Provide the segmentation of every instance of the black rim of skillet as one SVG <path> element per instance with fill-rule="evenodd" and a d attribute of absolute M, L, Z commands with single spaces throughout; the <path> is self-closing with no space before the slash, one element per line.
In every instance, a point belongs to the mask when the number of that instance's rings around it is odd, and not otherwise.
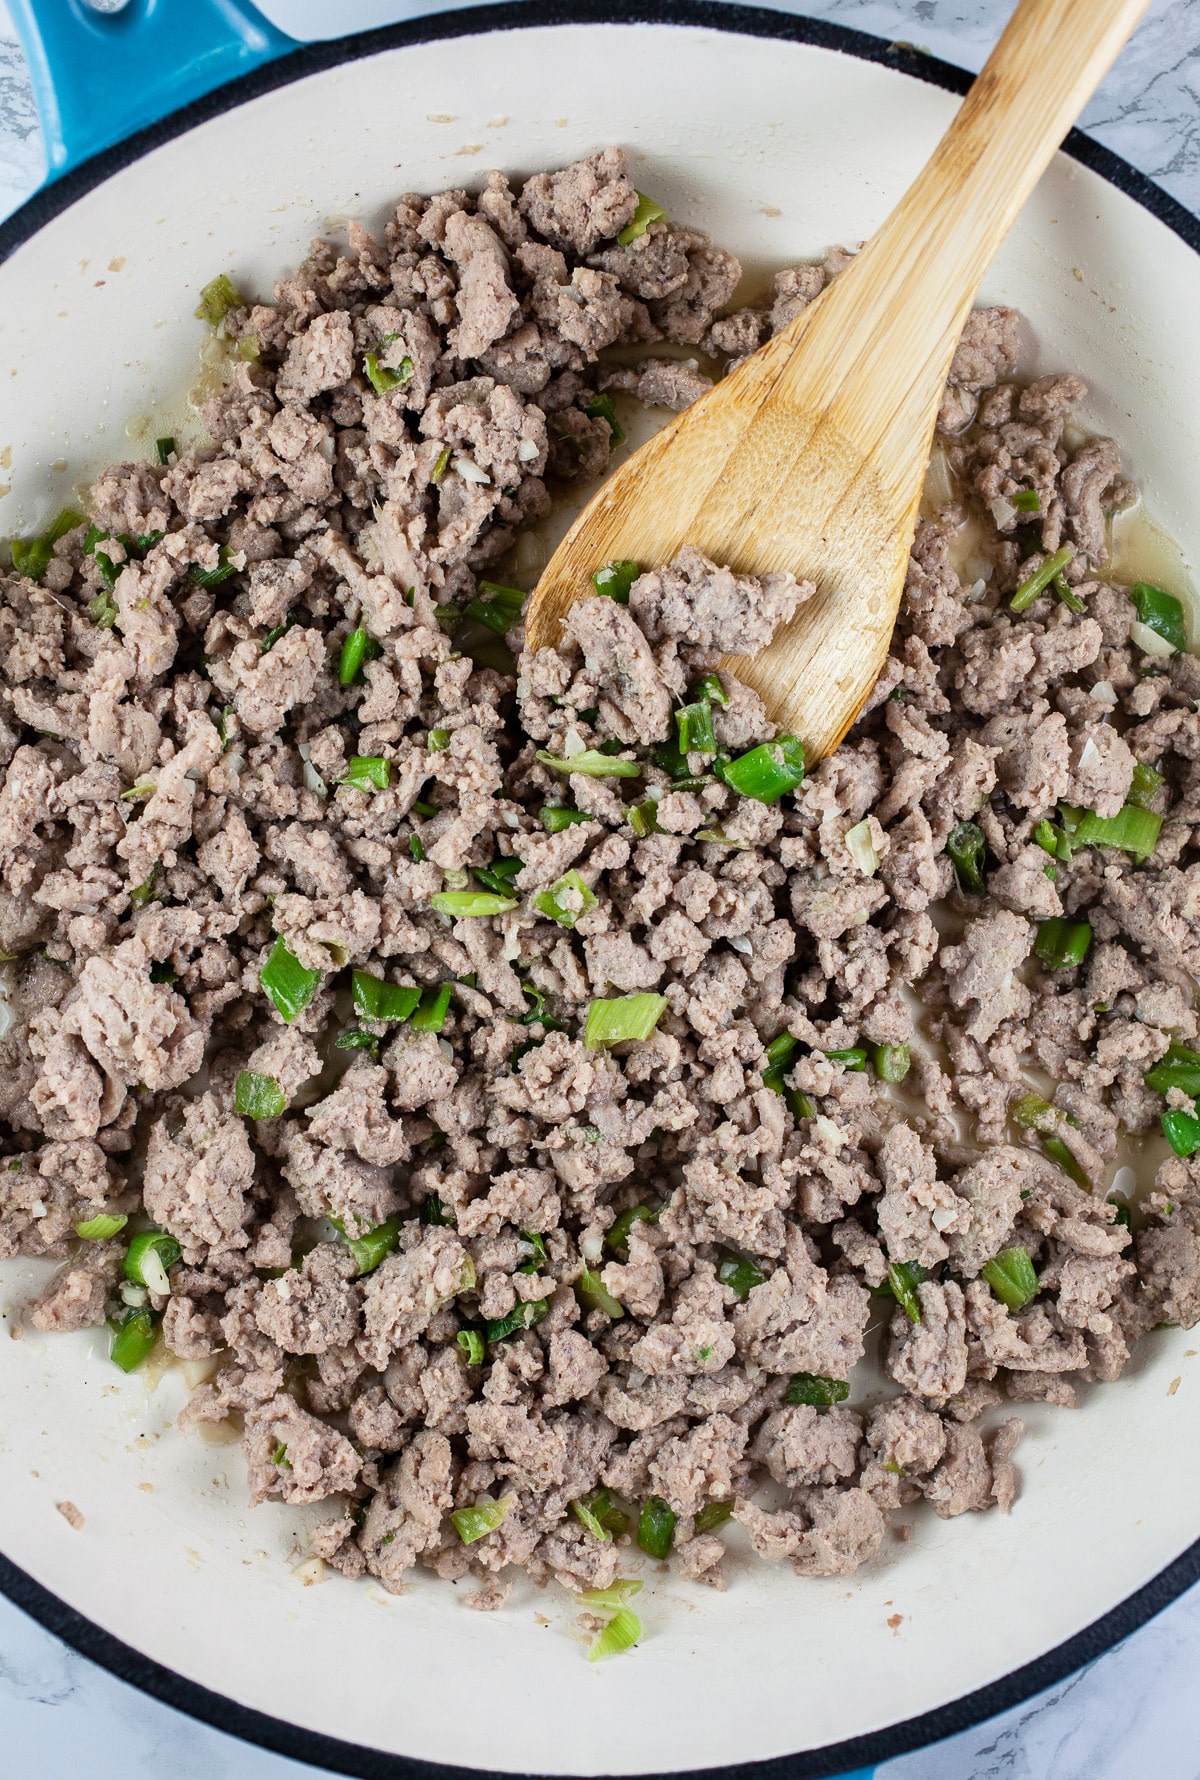
<path fill-rule="evenodd" d="M 0 263 L 73 202 L 142 156 L 199 124 L 297 79 L 391 48 L 493 32 L 569 24 L 673 24 L 807 44 L 861 58 L 961 95 L 972 82 L 969 73 L 911 47 L 819 20 L 714 0 L 522 0 L 521 6 L 495 5 L 448 12 L 305 47 L 233 81 L 89 160 L 32 198 L 0 227 Z M 82 1615 L 0 1554 L 0 1591 L 55 1636 L 120 1679 L 221 1731 L 303 1763 L 367 1780 L 512 1780 L 509 1776 L 394 1755 L 309 1731 L 234 1702 L 143 1655 Z M 963 1731 L 1028 1699 L 1116 1646 L 1200 1579 L 1200 1539 L 1148 1583 L 1090 1626 L 1029 1664 L 945 1706 L 862 1737 L 798 1754 L 702 1772 L 707 1780 L 816 1780 L 881 1763 Z M 1076 129 L 1064 142 L 1064 151 L 1138 202 L 1200 254 L 1200 220 L 1130 164 Z"/>

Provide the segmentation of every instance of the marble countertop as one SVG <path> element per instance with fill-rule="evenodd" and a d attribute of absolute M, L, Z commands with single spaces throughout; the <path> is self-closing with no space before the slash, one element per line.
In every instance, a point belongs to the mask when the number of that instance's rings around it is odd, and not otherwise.
<path fill-rule="evenodd" d="M 927 1750 L 884 1764 L 878 1780 L 1129 1780 L 1148 1772 L 1158 1780 L 1200 1780 L 1200 1586 L 1115 1650 L 1027 1704 Z M 168 1770 L 176 1780 L 297 1780 L 314 1770 L 224 1736 L 142 1695 L 71 1652 L 0 1597 L 0 1736 L 13 1772 L 26 1780 L 56 1780 L 82 1767 L 90 1780 L 155 1780 Z M 1193 211 L 1200 212 L 1200 0 L 1157 0 L 1123 57 L 1083 117 L 1084 128 L 1157 180 Z M 1007 0 L 811 0 L 793 7 L 781 7 L 913 42 L 952 62 L 977 69 L 1008 11 Z M 27 76 L 4 0 L 0 0 L 0 216 L 8 213 L 41 182 L 43 159 Z M 355 0 L 338 0 L 347 25 L 355 22 Z M 396 15 L 430 10 L 398 0 Z M 276 0 L 271 13 L 284 24 L 287 0 Z"/>

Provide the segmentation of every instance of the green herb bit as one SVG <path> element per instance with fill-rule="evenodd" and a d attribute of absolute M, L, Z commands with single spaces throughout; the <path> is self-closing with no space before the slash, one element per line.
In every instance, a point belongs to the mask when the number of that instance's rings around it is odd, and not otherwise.
<path fill-rule="evenodd" d="M 100 628 L 110 629 L 114 627 L 119 616 L 119 610 L 109 591 L 105 589 L 88 601 L 86 609 L 90 618 Z"/>
<path fill-rule="evenodd" d="M 692 688 L 692 697 L 705 700 L 725 710 L 729 705 L 729 697 L 718 675 L 714 673 L 709 673 L 702 676 Z"/>
<path fill-rule="evenodd" d="M 718 751 L 711 706 L 707 699 L 701 699 L 676 709 L 675 717 L 681 754 L 686 755 L 692 752 L 713 754 Z"/>
<path fill-rule="evenodd" d="M 415 800 L 411 807 L 412 813 L 421 819 L 426 820 L 438 815 L 438 810 L 436 806 L 424 800 Z"/>
<path fill-rule="evenodd" d="M 335 782 L 365 793 L 388 789 L 391 782 L 391 765 L 388 759 L 378 756 L 356 756 L 349 761 L 346 772 Z"/>
<path fill-rule="evenodd" d="M 552 833 L 561 832 L 570 826 L 594 820 L 588 813 L 563 806 L 543 806 L 539 811 L 539 818 L 547 832 Z"/>
<path fill-rule="evenodd" d="M 619 1215 L 604 1238 L 605 1246 L 621 1261 L 627 1261 L 629 1253 L 629 1236 L 634 1223 L 641 1221 L 657 1223 L 661 1212 L 642 1203 L 627 1209 Z"/>
<path fill-rule="evenodd" d="M 1010 497 L 1012 505 L 1020 512 L 1028 514 L 1036 514 L 1041 511 L 1040 498 L 1036 490 L 1030 489 L 1022 489 L 1017 491 Z"/>
<path fill-rule="evenodd" d="M 1055 916 L 1039 922 L 1034 950 L 1037 957 L 1044 967 L 1051 970 L 1077 967 L 1082 964 L 1087 955 L 1093 936 L 1091 926 L 1085 922 L 1073 922 Z"/>
<path fill-rule="evenodd" d="M 905 1079 L 911 1066 L 910 1046 L 906 1044 L 875 1044 L 870 1047 L 871 1060 L 876 1076 L 882 1081 L 896 1085 Z"/>
<path fill-rule="evenodd" d="M 784 1403 L 794 1406 L 828 1406 L 847 1400 L 850 1388 L 848 1382 L 809 1373 L 802 1373 L 793 1377 L 785 1392 Z"/>
<path fill-rule="evenodd" d="M 463 1545 L 469 1545 L 495 1531 L 500 1526 L 513 1502 L 513 1498 L 509 1497 L 498 1501 L 484 1501 L 470 1507 L 453 1510 L 450 1517 Z"/>
<path fill-rule="evenodd" d="M 452 1213 L 436 1194 L 430 1194 L 422 1201 L 419 1212 L 420 1223 L 431 1226 L 455 1227 L 456 1221 Z"/>
<path fill-rule="evenodd" d="M 518 906 L 518 899 L 492 893 L 465 891 L 444 891 L 435 893 L 430 897 L 430 906 L 437 911 L 455 918 L 495 917 L 509 912 Z"/>
<path fill-rule="evenodd" d="M 485 1343 L 479 1330 L 463 1328 L 457 1332 L 456 1342 L 464 1356 L 465 1363 L 469 1365 L 482 1365 L 485 1359 Z"/>
<path fill-rule="evenodd" d="M 87 1241 L 106 1241 L 117 1235 L 128 1224 L 128 1216 L 121 1214 L 100 1214 L 75 1226 L 77 1236 Z"/>
<path fill-rule="evenodd" d="M 109 1322 L 112 1338 L 109 1357 L 123 1372 L 130 1373 L 137 1369 L 149 1356 L 158 1341 L 158 1323 L 148 1308 L 130 1309 L 126 1314 Z"/>
<path fill-rule="evenodd" d="M 586 749 L 569 758 L 557 757 L 545 750 L 537 750 L 536 757 L 541 764 L 555 771 L 569 775 L 574 774 L 597 777 L 614 777 L 635 778 L 641 776 L 642 768 L 638 762 L 613 757 L 598 750 Z"/>
<path fill-rule="evenodd" d="M 626 435 L 618 421 L 613 398 L 607 393 L 596 394 L 588 403 L 585 411 L 590 418 L 603 418 L 608 424 L 610 431 L 610 451 L 623 441 Z"/>
<path fill-rule="evenodd" d="M 177 979 L 177 971 L 167 962 L 157 962 L 151 965 L 150 974 L 150 982 L 158 984 L 173 984 Z"/>
<path fill-rule="evenodd" d="M 448 750 L 451 739 L 451 732 L 448 728 L 439 727 L 429 730 L 427 736 L 427 753 L 435 754 Z"/>
<path fill-rule="evenodd" d="M 602 1543 L 612 1542 L 613 1531 L 623 1531 L 628 1523 L 623 1513 L 612 1505 L 610 1493 L 606 1488 L 596 1487 L 582 1498 L 572 1501 L 569 1506 L 572 1513 L 592 1536 Z"/>
<path fill-rule="evenodd" d="M 1068 545 L 1044 558 L 1040 566 L 1021 582 L 1009 603 L 1012 611 L 1019 612 L 1026 610 L 1066 567 L 1072 559 L 1073 551 Z"/>
<path fill-rule="evenodd" d="M 625 1313 L 622 1305 L 605 1287 L 598 1271 L 593 1271 L 584 1260 L 576 1286 L 577 1295 L 588 1309 L 600 1311 L 613 1320 L 622 1319 Z"/>
<path fill-rule="evenodd" d="M 1039 1142 L 1043 1153 L 1074 1180 L 1079 1185 L 1086 1188 L 1091 1186 L 1087 1173 L 1063 1139 L 1054 1135 L 1040 1135 Z"/>
<path fill-rule="evenodd" d="M 155 897 L 155 887 L 160 871 L 159 863 L 155 863 L 146 879 L 129 891 L 129 900 L 132 909 L 139 910 L 147 906 Z"/>
<path fill-rule="evenodd" d="M 1092 810 L 1080 811 L 1071 806 L 1061 806 L 1064 819 L 1075 822 L 1073 829 L 1068 827 L 1069 840 L 1074 847 L 1093 845 L 1111 847 L 1128 852 L 1140 860 L 1148 858 L 1154 851 L 1164 819 L 1162 815 L 1127 801 L 1116 817 L 1102 818 Z"/>
<path fill-rule="evenodd" d="M 418 1007 L 411 1020 L 411 1029 L 416 1032 L 429 1032 L 440 1033 L 443 1029 L 450 1006 L 453 992 L 452 986 L 449 982 L 441 984 L 437 989 L 429 989 L 423 992 Z"/>
<path fill-rule="evenodd" d="M 382 395 L 404 386 L 411 380 L 414 368 L 412 359 L 407 356 L 403 357 L 399 367 L 394 369 L 381 364 L 377 353 L 367 352 L 364 357 L 364 367 L 367 377 L 376 393 Z"/>
<path fill-rule="evenodd" d="M 378 1056 L 380 1041 L 376 1035 L 361 1029 L 347 1029 L 338 1034 L 334 1042 L 337 1049 L 345 1051 L 366 1050 L 374 1057 Z"/>
<path fill-rule="evenodd" d="M 926 1278 L 926 1270 L 919 1263 L 892 1263 L 887 1267 L 886 1288 L 913 1323 L 921 1322 L 921 1311 L 917 1288 Z"/>
<path fill-rule="evenodd" d="M 277 1118 L 286 1110 L 287 1098 L 279 1082 L 274 1077 L 249 1070 L 243 1070 L 238 1074 L 235 1085 L 235 1109 L 240 1115 L 255 1120 Z"/>
<path fill-rule="evenodd" d="M 666 997 L 657 993 L 641 992 L 608 999 L 597 999 L 589 1003 L 586 1016 L 584 1038 L 585 1048 L 594 1049 L 631 1040 L 644 1041 L 650 1036 L 668 1005 Z"/>
<path fill-rule="evenodd" d="M 964 821 L 957 824 L 947 838 L 946 849 L 952 861 L 960 887 L 969 894 L 982 895 L 987 891 L 984 869 L 987 842 L 982 829 L 974 822 Z"/>
<path fill-rule="evenodd" d="M 1050 1103 L 1037 1094 L 1030 1092 L 1013 1102 L 1009 1109 L 1010 1116 L 1018 1125 L 1040 1131 L 1052 1131 L 1057 1128 L 1058 1115 Z"/>
<path fill-rule="evenodd" d="M 1183 652 L 1187 650 L 1187 634 L 1183 604 L 1179 599 L 1151 583 L 1139 582 L 1132 587 L 1131 594 L 1140 622 L 1171 645 L 1176 651 Z"/>
<path fill-rule="evenodd" d="M 608 1587 L 581 1591 L 576 1598 L 579 1607 L 597 1610 L 618 1610 L 643 1589 L 642 1580 L 616 1577 Z"/>
<path fill-rule="evenodd" d="M 271 1455 L 271 1463 L 280 1468 L 291 1469 L 291 1464 L 287 1457 L 287 1447 L 285 1442 L 278 1442 Z"/>
<path fill-rule="evenodd" d="M 355 1260 L 357 1269 L 357 1277 L 362 1277 L 374 1271 L 397 1246 L 401 1231 L 401 1219 L 392 1218 L 371 1229 L 359 1238 L 346 1238 L 346 1244 Z"/>
<path fill-rule="evenodd" d="M 340 685 L 347 686 L 361 681 L 363 667 L 366 661 L 376 658 L 381 654 L 381 645 L 362 628 L 351 631 L 342 644 L 339 661 L 338 677 Z"/>
<path fill-rule="evenodd" d="M 515 878 L 522 872 L 524 862 L 518 856 L 498 856 L 487 867 L 472 867 L 472 874 L 482 887 L 504 897 L 512 897 Z"/>
<path fill-rule="evenodd" d="M 1131 1216 L 1130 1205 L 1110 1194 L 1105 1203 L 1115 1206 L 1114 1225 L 1131 1229 Z"/>
<path fill-rule="evenodd" d="M 643 236 L 651 225 L 665 219 L 666 213 L 662 207 L 642 192 L 637 191 L 638 202 L 634 215 L 628 224 L 618 233 L 618 243 L 626 246 Z"/>
<path fill-rule="evenodd" d="M 166 1270 L 178 1262 L 181 1256 L 181 1246 L 174 1236 L 164 1230 L 150 1230 L 134 1236 L 124 1257 L 123 1268 L 125 1276 L 131 1283 L 143 1286 L 161 1295 L 166 1295 L 170 1289 Z"/>
<path fill-rule="evenodd" d="M 261 655 L 267 654 L 287 631 L 290 627 L 290 620 L 286 620 L 282 623 L 273 627 L 266 633 L 261 648 Z"/>
<path fill-rule="evenodd" d="M 204 320 L 214 327 L 218 326 L 231 310 L 245 306 L 244 298 L 228 276 L 223 273 L 216 276 L 201 288 L 199 303 L 194 313 L 196 318 Z"/>
<path fill-rule="evenodd" d="M 478 583 L 478 597 L 471 600 L 465 608 L 464 616 L 484 625 L 497 635 L 504 636 L 520 615 L 527 595 L 521 590 L 484 580 Z"/>
<path fill-rule="evenodd" d="M 1087 610 L 1086 604 L 1068 585 L 1064 576 L 1060 575 L 1056 576 L 1052 584 L 1055 593 L 1060 602 L 1073 612 L 1077 614 L 1084 614 Z"/>
<path fill-rule="evenodd" d="M 657 805 L 654 799 L 648 798 L 638 804 L 630 807 L 625 811 L 629 824 L 638 838 L 645 838 L 649 835 L 663 832 L 657 821 Z"/>
<path fill-rule="evenodd" d="M 485 1323 L 485 1337 L 489 1347 L 517 1332 L 534 1327 L 544 1319 L 549 1311 L 549 1302 L 546 1298 L 518 1303 L 505 1317 L 497 1319 L 487 1319 Z"/>
<path fill-rule="evenodd" d="M 204 569 L 194 562 L 190 565 L 188 571 L 189 578 L 193 584 L 203 588 L 210 588 L 221 584 L 235 573 L 235 567 L 229 559 L 229 551 L 227 545 L 220 545 L 218 552 L 218 561 L 216 566 L 211 569 Z"/>
<path fill-rule="evenodd" d="M 174 436 L 164 436 L 156 439 L 156 454 L 158 465 L 163 466 L 169 464 L 170 459 L 176 452 L 176 441 Z"/>
<path fill-rule="evenodd" d="M 46 543 L 52 546 L 85 521 L 85 515 L 72 508 L 62 508 L 43 535 Z"/>
<path fill-rule="evenodd" d="M 1038 822 L 1030 838 L 1042 849 L 1053 856 L 1058 856 L 1061 842 L 1064 838 L 1060 830 L 1048 819 L 1044 818 Z"/>
<path fill-rule="evenodd" d="M 524 1231 L 521 1239 L 531 1246 L 533 1251 L 532 1255 L 517 1268 L 518 1272 L 528 1275 L 536 1274 L 548 1261 L 548 1255 L 544 1238 L 540 1233 Z"/>
<path fill-rule="evenodd" d="M 739 1301 L 745 1302 L 751 1291 L 763 1283 L 767 1276 L 752 1260 L 727 1248 L 722 1253 L 717 1268 L 717 1280 L 732 1290 Z"/>
<path fill-rule="evenodd" d="M 577 870 L 572 869 L 567 872 L 549 889 L 534 896 L 533 903 L 538 912 L 565 928 L 573 929 L 579 917 L 596 906 L 598 899 Z"/>
<path fill-rule="evenodd" d="M 866 1069 L 868 1058 L 867 1048 L 862 1045 L 839 1050 L 825 1051 L 825 1055 L 829 1060 L 841 1063 L 848 1072 L 860 1072 Z"/>
<path fill-rule="evenodd" d="M 352 974 L 352 999 L 355 1012 L 363 1019 L 402 1022 L 408 1020 L 420 1002 L 421 990 L 416 987 L 394 984 L 366 972 L 354 970 Z"/>
<path fill-rule="evenodd" d="M 673 1543 L 676 1518 L 675 1512 L 661 1496 L 650 1496 L 642 1506 L 636 1538 L 638 1546 L 650 1557 L 662 1561 L 668 1557 Z"/>
<path fill-rule="evenodd" d="M 734 1504 L 733 1499 L 717 1499 L 705 1504 L 695 1517 L 695 1531 L 699 1533 L 712 1531 L 729 1520 L 733 1512 Z"/>
<path fill-rule="evenodd" d="M 414 833 L 409 834 L 408 843 L 410 856 L 415 863 L 425 862 L 426 857 L 424 846 L 418 834 Z"/>
<path fill-rule="evenodd" d="M 1200 1119 L 1181 1109 L 1170 1109 L 1162 1115 L 1162 1130 L 1176 1155 L 1187 1158 L 1200 1149 Z"/>
<path fill-rule="evenodd" d="M 277 937 L 260 974 L 260 984 L 285 1022 L 290 1023 L 310 1004 L 320 984 L 322 975 L 321 971 L 302 966 L 283 937 Z"/>
<path fill-rule="evenodd" d="M 1152 800 L 1166 782 L 1165 776 L 1147 763 L 1135 762 L 1127 802 L 1142 808 L 1150 808 Z"/>
<path fill-rule="evenodd" d="M 627 606 L 632 586 L 641 573 L 640 565 L 632 559 L 614 559 L 595 572 L 592 579 L 597 594 L 611 598 L 623 605 Z"/>
<path fill-rule="evenodd" d="M 784 794 L 794 791 L 803 780 L 805 771 L 803 746 L 795 736 L 784 735 L 716 766 L 716 775 L 739 794 L 770 805 L 777 803 Z"/>
<path fill-rule="evenodd" d="M 1163 1095 L 1175 1087 L 1194 1100 L 1200 1093 L 1200 1054 L 1184 1045 L 1172 1043 L 1162 1058 L 1146 1073 L 1144 1079 L 1147 1085 Z"/>
<path fill-rule="evenodd" d="M 1012 1311 L 1019 1311 L 1035 1296 L 1039 1288 L 1039 1282 L 1028 1252 L 1023 1246 L 1014 1246 L 1003 1250 L 981 1268 L 980 1273 L 997 1297 Z"/>

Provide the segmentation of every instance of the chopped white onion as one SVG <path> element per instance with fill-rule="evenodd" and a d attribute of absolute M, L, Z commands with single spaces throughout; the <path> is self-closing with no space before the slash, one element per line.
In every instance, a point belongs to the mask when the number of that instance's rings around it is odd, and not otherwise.
<path fill-rule="evenodd" d="M 519 441 L 517 451 L 518 459 L 523 462 L 531 462 L 539 456 L 539 447 L 532 439 L 524 438 Z"/>
<path fill-rule="evenodd" d="M 1114 1194 L 1122 1198 L 1129 1199 L 1136 1190 L 1137 1178 L 1134 1170 L 1130 1165 L 1126 1164 L 1119 1167 L 1115 1172 L 1108 1191 L 1110 1197 Z"/>
<path fill-rule="evenodd" d="M 457 456 L 452 459 L 452 466 L 464 480 L 474 484 L 485 486 L 490 484 L 490 477 L 471 458 L 463 456 Z"/>
<path fill-rule="evenodd" d="M 571 726 L 564 737 L 563 749 L 564 757 L 568 760 L 587 750 L 587 745 L 575 729 Z"/>
<path fill-rule="evenodd" d="M 151 1246 L 146 1249 L 141 1258 L 141 1269 L 146 1285 L 153 1294 L 160 1297 L 170 1296 L 171 1290 L 169 1278 L 157 1250 Z"/>
<path fill-rule="evenodd" d="M 753 949 L 751 941 L 745 936 L 729 936 L 727 942 L 730 947 L 745 956 L 753 956 Z"/>
<path fill-rule="evenodd" d="M 31 1215 L 35 1220 L 39 1220 L 47 1216 L 47 1207 L 43 1199 L 39 1198 L 32 1203 L 31 1208 Z"/>
<path fill-rule="evenodd" d="M 845 1135 L 840 1126 L 832 1119 L 824 1115 L 818 1115 L 813 1121 L 814 1134 L 825 1148 L 831 1150 L 840 1149 L 845 1141 Z"/>
<path fill-rule="evenodd" d="M 1103 756 L 1094 738 L 1089 735 L 1086 739 L 1080 754 L 1079 769 L 1085 771 L 1102 760 Z"/>
<path fill-rule="evenodd" d="M 987 589 L 987 582 L 980 576 L 965 590 L 963 598 L 965 603 L 977 603 L 985 596 Z"/>
<path fill-rule="evenodd" d="M 1136 621 L 1130 625 L 1130 641 L 1146 655 L 1161 658 L 1171 657 L 1176 651 L 1172 644 L 1142 621 Z"/>
<path fill-rule="evenodd" d="M 297 748 L 303 762 L 303 781 L 307 789 L 322 797 L 328 797 L 328 786 L 311 762 L 311 744 L 303 743 Z"/>
<path fill-rule="evenodd" d="M 947 460 L 944 452 L 939 448 L 932 453 L 926 474 L 924 489 L 925 497 L 930 506 L 939 509 L 951 504 L 955 497 Z"/>
<path fill-rule="evenodd" d="M 13 1000 L 15 986 L 11 968 L 7 965 L 0 967 L 0 1040 L 4 1039 L 19 1022 L 19 1018 Z"/>
<path fill-rule="evenodd" d="M 1104 706 L 1115 707 L 1118 703 L 1118 695 L 1109 681 L 1101 681 L 1094 684 L 1091 690 L 1091 696 L 1094 701 Z"/>
<path fill-rule="evenodd" d="M 1003 530 L 1016 518 L 1017 510 L 1010 500 L 1003 496 L 998 496 L 989 503 L 989 508 L 997 528 Z"/>
<path fill-rule="evenodd" d="M 873 842 L 869 821 L 863 820 L 847 830 L 844 839 L 847 850 L 858 867 L 866 876 L 872 876 L 878 870 L 879 858 Z"/>
<path fill-rule="evenodd" d="M 581 1239 L 580 1248 L 585 1260 L 591 1263 L 599 1261 L 603 1253 L 603 1237 L 599 1232 L 589 1231 Z"/>
<path fill-rule="evenodd" d="M 940 1232 L 957 1223 L 959 1213 L 956 1208 L 944 1207 L 938 1207 L 931 1213 L 931 1221 L 935 1229 Z"/>
<path fill-rule="evenodd" d="M 236 779 L 245 767 L 245 759 L 243 755 L 235 752 L 226 756 L 223 764 L 227 773 Z"/>

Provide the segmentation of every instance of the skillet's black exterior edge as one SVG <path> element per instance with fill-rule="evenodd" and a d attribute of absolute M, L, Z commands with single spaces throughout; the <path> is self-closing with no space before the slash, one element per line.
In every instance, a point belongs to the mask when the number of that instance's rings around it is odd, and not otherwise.
<path fill-rule="evenodd" d="M 491 32 L 570 24 L 673 24 L 808 44 L 856 57 L 961 94 L 970 86 L 972 75 L 916 49 L 827 22 L 714 0 L 522 0 L 522 4 L 484 6 L 440 14 L 305 47 L 222 87 L 105 151 L 39 192 L 0 226 L 0 263 L 73 202 L 149 152 L 197 125 L 295 80 L 390 48 Z M 0 1553 L 0 1592 L 55 1636 L 120 1679 L 203 1723 L 296 1761 L 362 1780 L 509 1780 L 510 1776 L 396 1756 L 302 1729 L 221 1696 L 145 1656 L 78 1613 Z M 1200 1539 L 1146 1585 L 1083 1631 L 1006 1677 L 940 1708 L 867 1736 L 774 1760 L 695 1771 L 706 1780 L 821 1780 L 871 1766 L 952 1736 L 1026 1700 L 1112 1649 L 1200 1580 Z M 1076 129 L 1064 141 L 1064 151 L 1134 199 L 1200 254 L 1200 220 L 1126 161 Z M 668 1780 L 667 1776 L 645 1775 L 638 1780 Z"/>

